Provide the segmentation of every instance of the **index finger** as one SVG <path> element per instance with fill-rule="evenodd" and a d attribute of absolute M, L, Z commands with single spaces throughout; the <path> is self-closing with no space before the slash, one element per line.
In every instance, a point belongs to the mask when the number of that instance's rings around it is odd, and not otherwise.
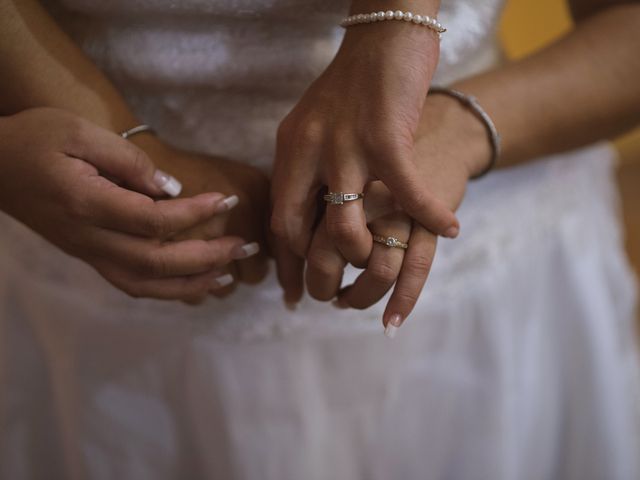
<path fill-rule="evenodd" d="M 378 176 L 393 193 L 403 210 L 425 228 L 435 234 L 455 239 L 459 232 L 460 226 L 455 214 L 438 198 L 430 191 L 428 187 L 420 182 L 421 177 L 415 165 L 409 160 L 398 159 L 393 165 L 393 171 L 380 172 Z"/>
<path fill-rule="evenodd" d="M 112 183 L 104 177 L 95 176 L 93 187 L 90 191 L 82 214 L 90 218 L 94 225 L 121 232 L 153 238 L 166 238 L 175 233 L 194 226 L 216 214 L 225 212 L 228 208 L 224 201 L 226 195 L 219 193 L 207 193 L 188 198 L 182 198 L 156 201 L 142 194 L 122 188 Z"/>

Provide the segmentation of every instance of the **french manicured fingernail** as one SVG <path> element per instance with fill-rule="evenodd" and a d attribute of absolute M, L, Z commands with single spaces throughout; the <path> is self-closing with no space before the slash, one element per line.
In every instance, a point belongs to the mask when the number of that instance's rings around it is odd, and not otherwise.
<path fill-rule="evenodd" d="M 233 259 L 240 259 L 249 257 L 254 255 L 258 253 L 260 249 L 259 244 L 255 242 L 251 242 L 253 243 L 246 244 L 239 247 L 236 247 L 232 253 Z"/>
<path fill-rule="evenodd" d="M 226 274 L 221 276 L 214 279 L 214 285 L 211 287 L 215 289 L 226 287 L 234 282 L 234 277 L 230 274 Z"/>
<path fill-rule="evenodd" d="M 177 197 L 181 193 L 182 189 L 182 184 L 176 179 L 167 173 L 160 170 L 156 170 L 153 179 L 154 183 L 163 191 L 167 194 L 172 197 Z"/>
<path fill-rule="evenodd" d="M 395 336 L 399 327 L 400 327 L 403 321 L 402 315 L 397 314 L 391 315 L 391 317 L 385 329 L 384 333 L 387 338 L 393 339 Z"/>
<path fill-rule="evenodd" d="M 232 195 L 225 198 L 221 201 L 221 205 L 224 205 L 224 209 L 229 210 L 230 210 L 236 206 L 239 202 L 239 197 L 236 195 Z"/>
<path fill-rule="evenodd" d="M 456 238 L 459 234 L 459 228 L 454 226 L 452 227 L 451 227 L 445 232 L 445 236 L 449 238 Z"/>

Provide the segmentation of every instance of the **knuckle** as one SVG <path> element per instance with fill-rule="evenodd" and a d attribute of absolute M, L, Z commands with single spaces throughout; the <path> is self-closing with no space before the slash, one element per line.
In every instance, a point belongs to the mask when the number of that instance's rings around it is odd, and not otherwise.
<path fill-rule="evenodd" d="M 337 241 L 347 243 L 355 242 L 358 238 L 360 229 L 358 223 L 345 219 L 327 219 L 327 231 L 330 237 Z"/>
<path fill-rule="evenodd" d="M 278 132 L 278 142 L 289 143 L 305 148 L 315 145 L 319 145 L 323 141 L 325 129 L 323 120 L 314 116 L 307 115 L 305 118 L 298 119 L 296 115 L 290 115 L 281 123 Z"/>
<path fill-rule="evenodd" d="M 168 224 L 166 216 L 162 210 L 156 209 L 150 211 L 143 216 L 142 225 L 143 230 L 147 233 L 148 236 L 158 238 L 164 238 L 170 234 L 169 230 L 167 226 Z"/>
<path fill-rule="evenodd" d="M 277 129 L 276 136 L 278 143 L 283 143 L 287 141 L 291 138 L 292 132 L 292 115 L 290 112 L 280 123 Z"/>
<path fill-rule="evenodd" d="M 432 263 L 433 259 L 426 255 L 422 254 L 418 254 L 412 256 L 409 260 L 404 267 L 406 270 L 407 275 L 413 278 L 421 279 L 426 278 L 431 268 Z"/>
<path fill-rule="evenodd" d="M 418 294 L 404 291 L 403 290 L 394 292 L 394 299 L 393 299 L 396 304 L 396 309 L 399 313 L 403 313 L 403 311 L 407 311 L 411 310 L 417 301 L 418 297 Z"/>
<path fill-rule="evenodd" d="M 376 262 L 368 267 L 370 276 L 373 281 L 379 284 L 385 285 L 389 285 L 394 283 L 397 277 L 397 271 L 389 263 L 385 262 Z"/>
<path fill-rule="evenodd" d="M 308 267 L 322 276 L 332 276 L 336 271 L 336 264 L 334 256 L 329 252 L 323 249 L 314 249 L 309 252 L 307 259 Z"/>
<path fill-rule="evenodd" d="M 147 156 L 143 151 L 132 144 L 126 144 L 128 149 L 130 150 L 130 161 L 128 167 L 131 174 L 135 176 L 143 176 L 149 169 L 151 163 Z"/>
<path fill-rule="evenodd" d="M 165 277 L 169 272 L 168 263 L 165 256 L 158 252 L 154 252 L 146 255 L 140 259 L 140 269 L 142 274 L 152 277 Z"/>
<path fill-rule="evenodd" d="M 65 120 L 65 132 L 66 136 L 65 141 L 66 145 L 72 150 L 76 150 L 85 146 L 89 135 L 88 123 L 79 117 L 71 115 Z"/>

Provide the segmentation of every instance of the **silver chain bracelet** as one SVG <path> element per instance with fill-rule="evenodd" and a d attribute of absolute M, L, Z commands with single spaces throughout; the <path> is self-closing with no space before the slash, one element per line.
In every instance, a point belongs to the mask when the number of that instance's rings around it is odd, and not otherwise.
<path fill-rule="evenodd" d="M 488 134 L 492 149 L 492 155 L 486 168 L 470 179 L 477 179 L 484 176 L 494 168 L 497 162 L 501 152 L 501 138 L 494 123 L 491 118 L 481 106 L 475 97 L 454 89 L 445 87 L 431 87 L 428 94 L 440 94 L 447 95 L 459 101 L 462 105 L 468 109 L 482 122 L 486 129 Z"/>

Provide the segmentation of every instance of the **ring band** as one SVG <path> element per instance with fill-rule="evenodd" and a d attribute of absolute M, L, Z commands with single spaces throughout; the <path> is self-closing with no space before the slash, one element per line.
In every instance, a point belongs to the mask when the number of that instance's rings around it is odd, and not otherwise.
<path fill-rule="evenodd" d="M 341 205 L 347 202 L 358 200 L 363 198 L 365 196 L 361 193 L 352 193 L 334 192 L 330 192 L 323 197 L 326 202 L 333 205 Z"/>
<path fill-rule="evenodd" d="M 388 247 L 395 248 L 399 248 L 404 250 L 408 249 L 408 244 L 401 241 L 394 237 L 386 237 L 378 235 L 373 235 L 373 241 L 384 245 Z"/>

